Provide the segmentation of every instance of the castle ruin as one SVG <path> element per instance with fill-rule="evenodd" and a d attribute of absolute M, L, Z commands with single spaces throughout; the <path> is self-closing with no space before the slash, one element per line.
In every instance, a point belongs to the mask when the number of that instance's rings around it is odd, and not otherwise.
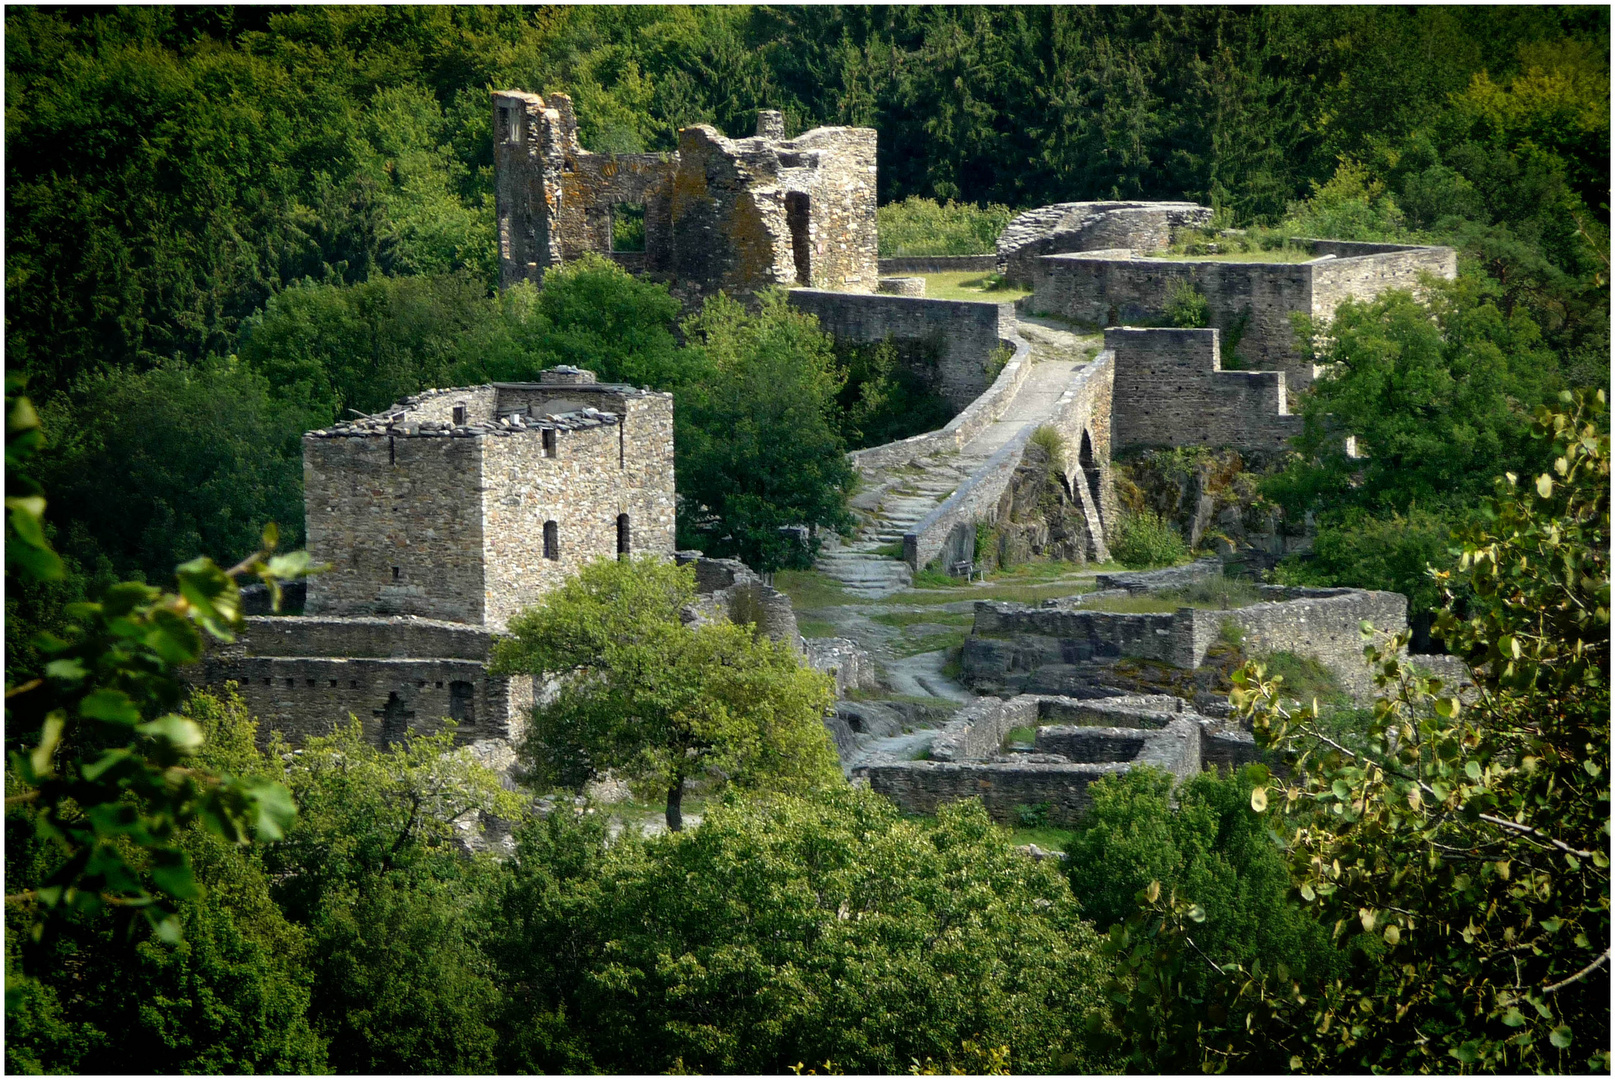
<path fill-rule="evenodd" d="M 493 94 L 496 201 L 502 286 L 541 279 L 545 270 L 592 252 L 612 258 L 628 270 L 660 276 L 685 295 L 749 295 L 772 285 L 868 292 L 876 290 L 876 132 L 869 128 L 823 127 L 786 140 L 781 112 L 761 110 L 754 137 L 730 140 L 708 124 L 680 129 L 678 150 L 672 154 L 602 154 L 585 151 L 578 140 L 576 119 L 569 95 L 500 91 Z M 619 250 L 618 236 L 635 233 L 636 250 Z"/>

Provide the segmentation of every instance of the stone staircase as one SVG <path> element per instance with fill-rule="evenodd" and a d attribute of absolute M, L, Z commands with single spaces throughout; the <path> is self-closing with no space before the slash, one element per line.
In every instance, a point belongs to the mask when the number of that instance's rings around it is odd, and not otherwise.
<path fill-rule="evenodd" d="M 846 592 L 863 599 L 881 599 L 911 586 L 913 572 L 900 556 L 904 534 L 930 513 L 1025 426 L 1038 423 L 1047 416 L 1080 364 L 1097 350 L 1099 339 L 1023 319 L 1016 330 L 1031 346 L 1034 367 L 998 422 L 989 425 L 959 451 L 933 454 L 889 470 L 867 470 L 862 473 L 863 488 L 849 503 L 859 523 L 853 539 L 825 546 L 818 558 L 815 568 L 837 581 Z"/>

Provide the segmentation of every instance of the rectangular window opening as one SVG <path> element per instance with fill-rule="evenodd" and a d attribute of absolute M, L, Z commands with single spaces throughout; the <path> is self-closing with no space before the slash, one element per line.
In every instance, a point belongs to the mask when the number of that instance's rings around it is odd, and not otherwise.
<path fill-rule="evenodd" d="M 542 434 L 542 443 L 544 456 L 548 458 L 556 458 L 558 442 L 556 429 L 543 429 Z"/>
<path fill-rule="evenodd" d="M 545 521 L 543 529 L 544 558 L 550 560 L 559 560 L 558 524 L 555 520 Z"/>
<path fill-rule="evenodd" d="M 613 206 L 611 216 L 612 244 L 611 248 L 612 252 L 642 252 L 646 251 L 645 240 L 645 207 L 643 203 L 618 203 Z"/>

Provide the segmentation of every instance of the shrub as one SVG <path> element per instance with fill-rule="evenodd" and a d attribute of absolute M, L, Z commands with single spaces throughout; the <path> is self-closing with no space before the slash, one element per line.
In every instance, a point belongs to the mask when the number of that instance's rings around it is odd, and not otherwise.
<path fill-rule="evenodd" d="M 1188 557 L 1188 548 L 1183 538 L 1170 523 L 1153 510 L 1123 514 L 1117 523 L 1115 534 L 1109 546 L 1115 559 L 1128 569 L 1145 569 L 1154 567 L 1175 565 Z"/>
<path fill-rule="evenodd" d="M 1001 204 L 989 204 L 984 207 L 948 201 L 939 205 L 935 200 L 911 196 L 901 201 L 878 207 L 879 256 L 935 256 L 989 254 L 995 251 L 997 238 L 1016 212 Z"/>
<path fill-rule="evenodd" d="M 1203 328 L 1208 326 L 1210 319 L 1208 299 L 1192 283 L 1181 281 L 1174 284 L 1168 294 L 1163 315 L 1169 325 L 1182 328 Z"/>

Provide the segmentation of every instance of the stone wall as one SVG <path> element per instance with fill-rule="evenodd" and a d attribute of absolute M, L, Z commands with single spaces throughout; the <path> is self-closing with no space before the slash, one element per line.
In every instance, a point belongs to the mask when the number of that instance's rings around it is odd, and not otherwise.
<path fill-rule="evenodd" d="M 1122 327 L 1105 330 L 1105 345 L 1115 356 L 1112 445 L 1117 449 L 1140 446 L 1230 446 L 1242 449 L 1283 450 L 1302 430 L 1302 417 L 1290 414 L 1285 372 L 1223 371 L 1218 329 L 1146 329 Z"/>
<path fill-rule="evenodd" d="M 1421 280 L 1427 275 L 1451 280 L 1457 276 L 1456 252 L 1452 248 L 1356 243 L 1340 241 L 1313 240 L 1313 251 L 1320 256 L 1333 256 L 1308 264 L 1312 271 L 1312 316 L 1320 326 L 1331 321 L 1340 303 L 1348 299 L 1366 300 L 1393 289 L 1405 289 L 1422 296 Z"/>
<path fill-rule="evenodd" d="M 502 287 L 523 280 L 541 280 L 544 269 L 592 252 L 611 256 L 631 270 L 668 276 L 681 294 L 701 297 L 720 290 L 743 296 L 768 286 L 799 284 L 828 289 L 873 290 L 878 273 L 875 210 L 875 131 L 866 128 L 822 127 L 785 140 L 778 112 L 760 112 L 757 136 L 731 140 L 707 124 L 681 129 L 677 154 L 595 154 L 582 148 L 569 95 L 495 91 L 493 95 L 496 220 L 498 224 Z M 613 218 L 624 207 L 644 215 L 644 251 L 614 252 Z"/>
<path fill-rule="evenodd" d="M 998 419 L 1013 400 L 1030 371 L 1031 353 L 1029 344 L 1011 332 L 1005 342 L 1015 350 L 991 386 L 940 429 L 877 446 L 849 452 L 848 456 L 857 470 L 889 470 L 935 453 L 956 452 Z"/>
<path fill-rule="evenodd" d="M 1211 218 L 1211 209 L 1187 202 L 1158 202 L 1154 203 L 1103 201 L 1060 203 L 1024 212 L 1009 223 L 997 242 L 996 267 L 1012 283 L 1030 285 L 1034 281 L 1036 259 L 1049 254 L 1105 250 L 1147 253 L 1169 247 L 1175 229 L 1203 226 Z"/>
<path fill-rule="evenodd" d="M 990 254 L 977 255 L 939 256 L 905 256 L 881 257 L 878 262 L 880 276 L 958 272 L 980 272 L 984 274 L 995 271 L 997 267 L 997 256 Z"/>
<path fill-rule="evenodd" d="M 1013 306 L 973 301 L 955 301 L 875 294 L 858 294 L 799 288 L 790 291 L 790 304 L 817 317 L 823 330 L 844 343 L 873 344 L 890 339 L 901 345 L 918 346 L 935 357 L 935 369 L 917 372 L 958 411 L 967 407 L 989 388 L 989 357 L 1008 336 L 1014 321 Z"/>
<path fill-rule="evenodd" d="M 1028 301 L 1033 310 L 1057 314 L 1084 323 L 1104 327 L 1160 321 L 1174 289 L 1190 284 L 1206 297 L 1214 326 L 1226 335 L 1244 323 L 1238 348 L 1241 356 L 1259 368 L 1286 371 L 1292 390 L 1311 384 L 1311 367 L 1303 365 L 1290 320 L 1291 313 L 1311 313 L 1311 272 L 1306 264 L 1226 262 L 1057 255 L 1036 260 L 1033 297 Z"/>
<path fill-rule="evenodd" d="M 1103 353 L 1077 371 L 1046 422 L 1060 431 L 1067 444 L 1067 461 L 1061 464 L 1069 477 L 1083 476 L 1082 483 L 1073 482 L 1073 495 L 1087 519 L 1090 548 L 1087 558 L 1101 562 L 1109 559 L 1105 538 L 1105 522 L 1114 519 L 1113 486 L 1109 481 L 1110 439 L 1110 381 L 1114 371 L 1109 353 Z M 904 536 L 904 559 L 916 570 L 939 557 L 957 527 L 996 520 L 999 504 L 1013 477 L 1036 424 L 1028 423 L 951 495 Z"/>
<path fill-rule="evenodd" d="M 1239 331 L 1238 354 L 1260 369 L 1285 372 L 1289 390 L 1296 393 L 1312 383 L 1313 371 L 1304 361 L 1294 333 L 1292 314 L 1311 315 L 1320 327 L 1332 318 L 1335 307 L 1346 298 L 1368 299 L 1390 288 L 1416 288 L 1421 273 L 1456 276 L 1456 257 L 1451 248 L 1384 245 L 1354 245 L 1330 241 L 1310 241 L 1321 257 L 1306 263 L 1229 262 L 1121 257 L 1096 253 L 1046 256 L 1032 260 L 1033 297 L 1028 301 L 1033 310 L 1057 314 L 1083 323 L 1107 327 L 1160 321 L 1173 290 L 1190 284 L 1206 297 L 1213 324 L 1225 337 Z M 1349 258 L 1337 257 L 1334 251 L 1354 252 Z"/>
<path fill-rule="evenodd" d="M 1317 661 L 1332 671 L 1345 690 L 1362 700 L 1373 696 L 1372 677 L 1362 658 L 1361 622 L 1368 621 L 1381 630 L 1396 633 L 1406 628 L 1406 599 L 1395 593 L 1349 589 L 1269 588 L 1274 599 L 1231 610 L 1181 608 L 1171 613 L 1133 613 L 1094 611 L 1066 606 L 1036 607 L 997 601 L 977 602 L 974 626 L 962 650 L 963 681 L 976 692 L 1017 693 L 1035 686 L 1048 689 L 1076 679 L 1093 665 L 1123 657 L 1155 661 L 1190 670 L 1200 665 L 1227 621 L 1240 629 L 1247 656 L 1286 651 Z"/>
<path fill-rule="evenodd" d="M 1016 824 L 1020 808 L 1046 804 L 1049 823 L 1070 826 L 1081 820 L 1091 802 L 1087 787 L 1096 780 L 1146 765 L 1165 771 L 1182 780 L 1202 769 L 1202 731 L 1207 719 L 1183 710 L 1183 702 L 1160 696 L 1127 696 L 1084 702 L 1063 698 L 1020 696 L 1008 701 L 982 700 L 965 707 L 933 742 L 931 760 L 873 765 L 854 770 L 854 775 L 910 813 L 935 813 L 940 806 L 968 798 L 981 798 L 990 816 L 1001 823 Z M 1000 754 L 1000 747 L 1007 732 L 1052 717 L 1069 723 L 1037 726 L 1035 755 Z"/>
<path fill-rule="evenodd" d="M 406 617 L 384 618 L 250 617 L 234 643 L 213 648 L 201 663 L 200 682 L 215 686 L 234 681 L 250 712 L 261 721 L 259 736 L 263 743 L 277 730 L 295 744 L 310 735 L 326 735 L 353 714 L 363 723 L 367 739 L 380 743 L 396 741 L 407 731 L 430 733 L 439 729 L 444 718 L 457 719 L 456 741 L 521 738 L 535 696 L 531 677 L 495 677 L 485 671 L 493 636 L 484 628 Z"/>

